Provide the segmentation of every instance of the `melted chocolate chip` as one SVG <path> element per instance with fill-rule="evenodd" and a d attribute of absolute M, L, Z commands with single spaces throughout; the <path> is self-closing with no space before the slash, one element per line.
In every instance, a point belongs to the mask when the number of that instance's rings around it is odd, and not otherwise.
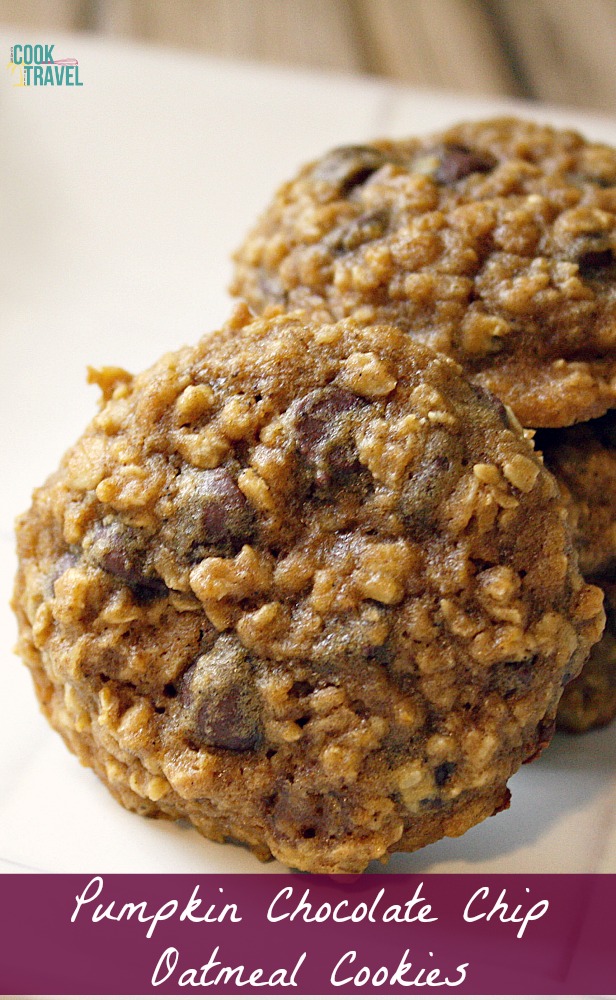
<path fill-rule="evenodd" d="M 313 179 L 326 182 L 337 188 L 341 195 L 346 195 L 354 188 L 362 184 L 386 162 L 386 156 L 375 147 L 357 145 L 339 147 L 331 151 L 317 163 L 312 172 Z"/>
<path fill-rule="evenodd" d="M 362 398 L 349 391 L 331 386 L 312 391 L 300 401 L 295 410 L 294 419 L 295 436 L 298 450 L 308 464 L 314 468 L 317 485 L 327 485 L 332 481 L 342 481 L 359 468 L 359 462 L 352 434 L 352 415 L 367 404 Z"/>
<path fill-rule="evenodd" d="M 236 551 L 245 543 L 253 538 L 256 524 L 254 511 L 229 472 L 221 468 L 210 470 L 196 470 L 183 474 L 178 496 L 179 513 L 165 533 L 174 549 L 183 557 L 195 561 L 204 557 L 207 546 L 220 546 Z"/>
<path fill-rule="evenodd" d="M 434 525 L 440 504 L 451 492 L 460 475 L 463 451 L 462 445 L 445 432 L 437 431 L 430 438 L 419 466 L 415 471 L 411 472 L 402 492 L 401 503 L 401 511 L 403 519 L 410 528 L 416 531 L 430 528 Z"/>
<path fill-rule="evenodd" d="M 496 164 L 494 158 L 487 154 L 473 150 L 461 144 L 446 144 L 431 151 L 438 159 L 438 165 L 432 175 L 436 183 L 446 185 L 455 183 L 467 177 L 473 173 L 485 173 L 491 171 Z"/>
<path fill-rule="evenodd" d="M 369 213 L 365 213 L 345 225 L 332 230 L 323 241 L 332 254 L 337 256 L 351 252 L 366 243 L 381 238 L 387 230 L 389 222 L 389 212 L 386 208 Z"/>
<path fill-rule="evenodd" d="M 434 771 L 434 776 L 437 787 L 443 787 L 449 780 L 455 771 L 457 766 L 456 762 L 445 761 L 437 766 Z"/>
<path fill-rule="evenodd" d="M 442 808 L 443 804 L 443 800 L 439 797 L 427 797 L 420 800 L 420 806 L 425 809 L 438 809 Z"/>
<path fill-rule="evenodd" d="M 504 661 L 493 666 L 493 688 L 506 698 L 512 697 L 518 694 L 527 692 L 532 683 L 535 672 L 535 666 L 538 658 L 537 654 L 532 654 L 519 661 Z"/>
<path fill-rule="evenodd" d="M 199 741 L 219 748 L 239 752 L 255 749 L 259 741 L 259 732 L 255 722 L 247 715 L 246 710 L 238 712 L 238 693 L 232 689 L 217 693 L 210 704 L 204 705 L 199 714 L 198 723 L 198 731 Z"/>
<path fill-rule="evenodd" d="M 188 721 L 187 728 L 192 739 L 198 744 L 239 752 L 256 749 L 261 740 L 261 730 L 259 702 L 254 682 L 252 665 L 246 652 L 232 636 L 222 635 L 210 651 L 199 658 L 184 676 L 181 686 L 181 694 Z"/>
<path fill-rule="evenodd" d="M 613 280 L 616 276 L 616 265 L 613 252 L 611 248 L 604 248 L 602 249 L 590 249 L 583 252 L 578 256 L 577 260 L 580 277 L 585 281 L 596 280 L 604 281 L 607 280 Z"/>
<path fill-rule="evenodd" d="M 100 568 L 130 587 L 139 599 L 148 599 L 167 590 L 164 581 L 146 568 L 147 551 L 146 541 L 142 533 L 119 522 L 101 524 L 94 531 L 92 544 L 88 550 L 88 554 Z"/>

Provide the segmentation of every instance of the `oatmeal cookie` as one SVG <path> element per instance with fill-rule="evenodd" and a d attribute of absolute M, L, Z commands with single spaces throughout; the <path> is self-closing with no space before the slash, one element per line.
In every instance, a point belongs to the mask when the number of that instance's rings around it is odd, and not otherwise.
<path fill-rule="evenodd" d="M 360 872 L 372 859 L 456 835 L 508 804 L 507 778 L 549 740 L 563 683 L 576 674 L 603 626 L 602 593 L 581 580 L 557 484 L 502 403 L 465 379 L 455 361 L 433 353 L 390 325 L 365 326 L 349 319 L 326 326 L 300 313 L 253 321 L 245 307 L 218 333 L 168 356 L 136 379 L 115 368 L 92 374 L 104 393 L 101 410 L 17 525 L 20 563 L 14 601 L 20 627 L 19 649 L 32 672 L 43 710 L 69 746 L 125 806 L 151 816 L 184 817 L 209 838 L 240 840 L 263 859 L 273 855 L 288 865 L 315 872 Z"/>
<path fill-rule="evenodd" d="M 595 645 L 579 676 L 570 682 L 566 687 L 558 707 L 557 724 L 560 729 L 579 733 L 609 724 L 616 716 L 616 584 L 599 579 L 598 583 L 605 592 L 606 628 L 601 640 Z"/>
<path fill-rule="evenodd" d="M 511 118 L 463 124 L 427 138 L 341 147 L 303 168 L 296 178 L 283 186 L 237 253 L 233 291 L 260 312 L 272 303 L 304 308 L 321 317 L 356 317 L 367 323 L 390 321 L 423 343 L 458 360 L 473 379 L 510 405 L 525 427 L 558 427 L 597 417 L 616 405 L 616 150 L 584 140 L 581 135 Z"/>

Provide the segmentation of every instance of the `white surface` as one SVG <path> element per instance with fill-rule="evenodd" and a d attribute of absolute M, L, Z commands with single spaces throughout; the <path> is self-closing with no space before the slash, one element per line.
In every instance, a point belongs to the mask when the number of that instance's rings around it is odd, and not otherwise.
<path fill-rule="evenodd" d="M 0 728 L 0 871 L 213 872 L 283 871 L 277 863 L 265 868 L 240 847 L 214 845 L 172 823 L 147 821 L 122 810 L 92 775 L 77 764 L 38 713 L 27 672 L 11 653 L 15 630 L 7 605 L 14 567 L 12 521 L 92 414 L 97 391 L 85 386 L 85 366 L 112 363 L 135 370 L 222 321 L 230 309 L 225 289 L 230 273 L 228 255 L 278 184 L 304 161 L 337 144 L 436 128 L 460 118 L 521 109 L 521 105 L 400 90 L 377 82 L 263 69 L 128 46 L 97 43 L 81 37 L 56 38 L 56 54 L 78 57 L 83 88 L 14 88 L 10 74 L 0 75 L 0 216 L 3 220 L 3 262 L 0 271 L 0 359 L 3 480 L 0 495 L 0 645 L 3 706 Z M 542 872 L 616 871 L 616 729 L 576 738 L 558 738 L 545 755 L 512 780 L 513 807 L 456 840 L 447 840 L 412 855 L 396 855 L 383 872 Z M 522 107 L 522 113 L 583 128 L 589 135 L 616 143 L 616 123 L 580 115 Z M 0 53 L 7 53 L 13 33 L 0 31 Z"/>

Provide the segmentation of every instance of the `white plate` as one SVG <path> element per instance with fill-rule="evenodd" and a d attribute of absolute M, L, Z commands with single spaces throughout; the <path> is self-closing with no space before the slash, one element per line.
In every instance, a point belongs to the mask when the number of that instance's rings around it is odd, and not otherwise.
<path fill-rule="evenodd" d="M 90 772 L 81 768 L 38 713 L 27 672 L 11 652 L 16 628 L 7 606 L 14 564 L 11 520 L 28 505 L 30 489 L 44 479 L 93 413 L 96 391 L 85 386 L 85 366 L 112 363 L 138 371 L 164 352 L 219 324 L 228 314 L 229 253 L 277 185 L 303 162 L 333 145 L 437 128 L 458 119 L 511 111 L 581 128 L 590 136 L 616 142 L 616 122 L 539 107 L 394 88 L 380 82 L 261 68 L 70 36 L 56 39 L 56 55 L 78 58 L 83 88 L 17 88 L 8 72 L 0 76 L 0 215 L 3 219 L 3 264 L 0 270 L 2 479 L 0 494 L 0 634 L 2 654 L 2 716 L 0 726 L 0 870 L 204 873 L 284 871 L 277 863 L 265 868 L 240 847 L 214 845 L 175 824 L 143 820 L 119 808 Z M 385 870 L 400 872 L 553 872 L 616 871 L 616 742 L 614 728 L 581 737 L 557 738 L 549 750 L 512 780 L 513 807 L 456 840 L 446 840 L 414 854 L 395 856 Z M 0 32 L 0 53 L 7 53 L 15 32 Z"/>

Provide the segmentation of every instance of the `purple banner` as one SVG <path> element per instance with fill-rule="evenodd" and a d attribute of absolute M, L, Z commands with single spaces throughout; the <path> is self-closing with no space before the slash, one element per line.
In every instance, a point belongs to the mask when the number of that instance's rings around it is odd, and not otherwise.
<path fill-rule="evenodd" d="M 0 951 L 0 993 L 6 995 L 48 993 L 82 996 L 92 994 L 262 995 L 409 994 L 601 994 L 616 992 L 615 904 L 616 875 L 556 875 L 476 876 L 465 875 L 387 876 L 368 875 L 350 880 L 301 875 L 141 876 L 39 875 L 0 875 L 1 946 Z"/>

